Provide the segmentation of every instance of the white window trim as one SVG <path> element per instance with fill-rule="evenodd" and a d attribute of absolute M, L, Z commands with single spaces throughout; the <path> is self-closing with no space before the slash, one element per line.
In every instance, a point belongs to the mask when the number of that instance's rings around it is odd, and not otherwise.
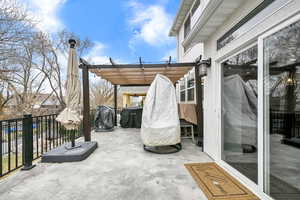
<path fill-rule="evenodd" d="M 188 72 L 179 82 L 178 87 L 179 88 L 178 91 L 179 95 L 178 93 L 179 99 L 178 97 L 179 101 L 177 102 L 181 103 L 190 104 L 195 104 L 196 102 L 196 93 L 195 84 L 197 83 L 194 83 L 194 86 L 190 87 L 186 87 L 188 86 L 188 78 L 190 74 L 193 74 L 194 76 L 194 81 L 195 79 L 195 73 L 192 71 Z M 194 96 L 193 100 L 188 101 L 188 90 L 191 90 L 189 89 L 194 89 Z M 180 84 L 182 81 L 186 82 L 185 83 L 185 88 L 183 89 L 182 90 Z M 184 100 L 181 100 L 181 92 L 183 92 L 184 90 L 185 96 Z"/>

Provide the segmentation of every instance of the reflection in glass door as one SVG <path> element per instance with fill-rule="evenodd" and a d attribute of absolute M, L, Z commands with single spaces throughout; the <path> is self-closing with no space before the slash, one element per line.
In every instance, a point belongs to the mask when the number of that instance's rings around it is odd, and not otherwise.
<path fill-rule="evenodd" d="M 263 39 L 263 62 L 264 78 L 263 82 L 264 86 L 264 120 L 265 154 L 264 188 L 265 192 L 275 199 L 293 200 L 300 199 L 300 20 L 268 36 Z"/>
<path fill-rule="evenodd" d="M 256 45 L 234 56 L 222 63 L 223 73 L 222 107 L 223 123 L 223 144 L 222 159 L 257 184 L 258 169 L 257 160 L 257 105 L 258 101 L 257 88 L 257 45 Z"/>

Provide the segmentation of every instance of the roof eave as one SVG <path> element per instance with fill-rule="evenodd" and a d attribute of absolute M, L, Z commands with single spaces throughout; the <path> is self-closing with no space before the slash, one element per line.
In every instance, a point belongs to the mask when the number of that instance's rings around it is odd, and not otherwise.
<path fill-rule="evenodd" d="M 183 23 L 184 19 L 186 15 L 190 9 L 192 5 L 194 0 L 181 0 L 180 6 L 172 25 L 170 30 L 169 32 L 169 36 L 171 37 L 175 37 L 177 34 L 180 28 Z M 188 9 L 184 7 L 187 6 L 188 6 Z"/>
<path fill-rule="evenodd" d="M 207 23 L 211 16 L 215 13 L 217 9 L 221 4 L 224 0 L 210 0 L 202 12 L 201 16 L 200 16 L 195 25 L 182 43 L 182 45 L 186 47 L 187 46 L 192 43 L 193 39 L 195 38 L 197 33 L 201 32 L 201 30 L 206 23 Z M 205 42 L 206 38 L 198 38 L 201 40 L 198 42 Z"/>

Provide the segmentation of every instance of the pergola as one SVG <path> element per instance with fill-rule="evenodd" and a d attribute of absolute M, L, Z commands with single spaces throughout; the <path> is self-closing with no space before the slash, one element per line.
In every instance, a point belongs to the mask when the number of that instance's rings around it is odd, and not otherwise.
<path fill-rule="evenodd" d="M 201 80 L 199 74 L 199 65 L 200 61 L 192 62 L 187 62 L 177 63 L 171 62 L 171 56 L 168 62 L 162 63 L 150 64 L 146 64 L 142 62 L 141 57 L 138 64 L 116 64 L 110 57 L 110 64 L 92 65 L 87 62 L 83 59 L 80 59 L 80 64 L 79 66 L 82 70 L 83 92 L 83 132 L 86 142 L 91 140 L 90 110 L 89 87 L 89 71 L 100 77 L 110 82 L 114 85 L 114 99 L 115 125 L 117 125 L 117 86 L 149 86 L 152 82 L 157 74 L 161 74 L 167 76 L 174 84 L 181 78 L 190 70 L 195 67 L 195 86 L 196 90 L 197 110 L 197 125 L 200 136 L 203 135 L 203 126 L 201 125 L 201 121 L 203 124 L 202 92 Z"/>

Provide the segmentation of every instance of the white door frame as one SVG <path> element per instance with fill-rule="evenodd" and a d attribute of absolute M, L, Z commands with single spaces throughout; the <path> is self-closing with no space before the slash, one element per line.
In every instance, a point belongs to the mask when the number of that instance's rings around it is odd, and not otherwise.
<path fill-rule="evenodd" d="M 265 106 L 269 103 L 268 99 L 264 98 L 264 70 L 269 70 L 264 68 L 264 45 L 263 43 L 265 38 L 275 33 L 296 22 L 300 20 L 300 14 L 297 15 L 289 18 L 284 21 L 275 27 L 271 29 L 262 35 L 258 39 L 258 137 L 258 145 L 259 151 L 258 160 L 259 168 L 264 170 L 259 170 L 258 179 L 259 177 L 258 183 L 260 191 L 265 191 L 267 194 L 270 190 L 269 186 L 270 180 L 269 181 L 270 167 L 270 149 L 269 128 L 269 124 L 268 119 L 263 116 L 269 116 L 268 109 L 266 110 L 267 112 L 265 114 Z"/>
<path fill-rule="evenodd" d="M 222 156 L 223 148 L 224 133 L 223 116 L 223 109 L 222 111 L 223 105 L 223 70 L 222 63 L 231 58 L 239 54 L 248 49 L 257 45 L 257 40 L 249 45 L 244 46 L 241 50 L 238 51 L 233 53 L 229 56 L 219 61 L 218 60 L 217 66 L 219 70 L 218 71 L 218 84 L 220 88 L 219 87 L 220 103 L 219 116 L 220 118 L 219 123 L 220 121 L 219 128 L 220 126 L 219 133 L 219 144 L 221 144 L 221 147 L 218 153 L 220 154 L 219 158 L 221 159 L 216 160 L 216 162 L 231 174 L 238 178 L 243 184 L 248 186 L 249 188 L 253 189 L 253 191 L 256 195 L 261 196 L 262 194 L 260 193 L 258 185 L 243 174 L 237 170 L 229 164 L 223 160 L 223 154 Z M 258 171 L 260 171 L 261 170 L 258 165 Z M 258 149 L 259 151 L 259 146 Z"/>

